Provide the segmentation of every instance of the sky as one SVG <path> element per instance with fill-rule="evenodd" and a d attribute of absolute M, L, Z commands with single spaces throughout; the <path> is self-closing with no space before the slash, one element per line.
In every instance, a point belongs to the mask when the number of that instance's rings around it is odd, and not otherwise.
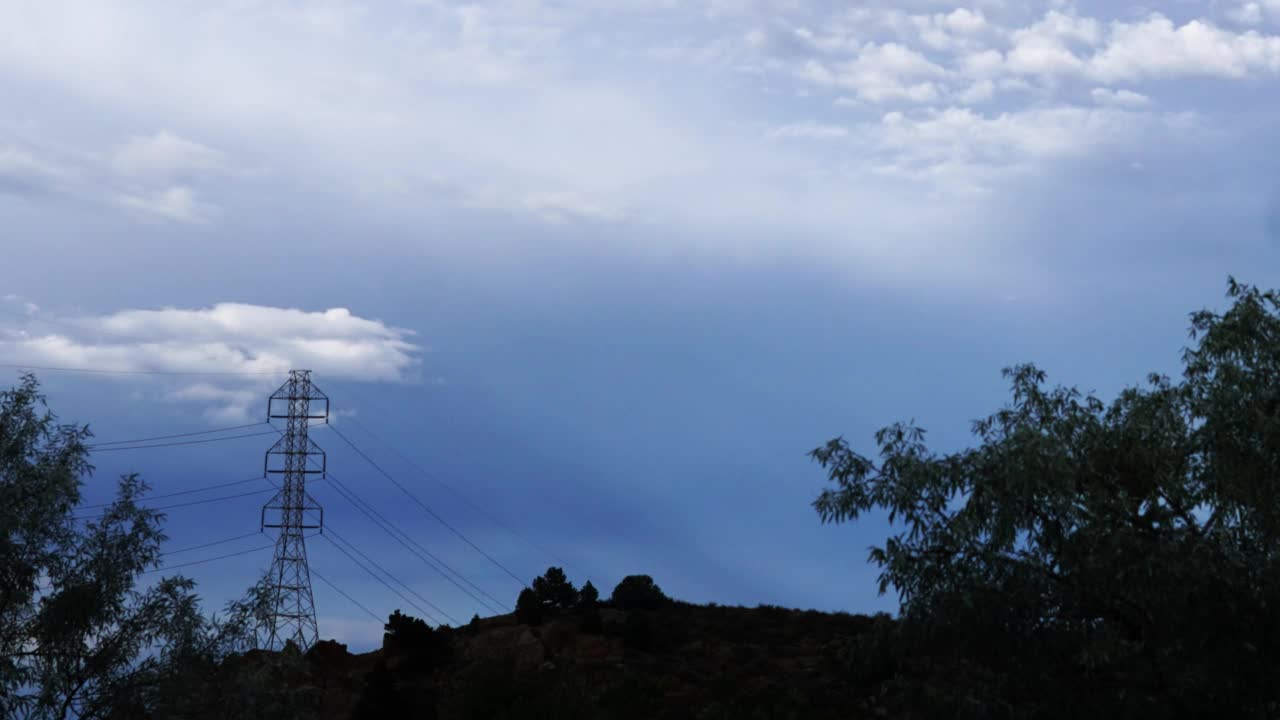
<path fill-rule="evenodd" d="M 895 609 L 896 596 L 881 596 L 866 551 L 892 531 L 883 517 L 824 527 L 811 507 L 825 476 L 805 453 L 837 435 L 869 454 L 877 427 L 915 419 L 940 453 L 968 445 L 970 421 L 998 409 L 1008 395 L 1001 367 L 1034 361 L 1056 382 L 1110 396 L 1153 371 L 1177 374 L 1190 311 L 1223 305 L 1227 278 L 1280 287 L 1280 2 L 1231 0 L 1151 2 L 620 0 L 614 2 L 386 0 L 0 1 L 0 364 L 114 371 L 118 374 L 38 371 L 54 410 L 107 442 L 209 430 L 265 421 L 266 399 L 291 368 L 308 369 L 331 400 L 331 427 L 312 432 L 337 480 L 499 603 L 512 605 L 520 585 L 554 564 L 608 592 L 626 574 L 650 574 L 669 594 L 690 601 L 870 612 Z M 171 564 L 251 552 L 184 568 L 212 609 L 237 596 L 271 560 L 260 537 L 183 550 L 258 530 L 262 494 L 166 510 Z M 118 475 L 137 471 L 158 496 L 255 478 L 271 441 L 258 427 L 228 441 L 95 453 L 85 503 L 106 502 Z M 309 540 L 310 565 L 330 583 L 314 583 L 320 633 L 364 650 L 380 642 L 380 616 L 409 606 L 335 548 L 330 536 Z M 310 485 L 329 528 L 457 621 L 490 613 L 360 513 L 329 480 Z M 262 489 L 250 483 L 153 501 L 158 505 Z M 450 524 L 444 527 L 382 474 L 382 470 Z"/>

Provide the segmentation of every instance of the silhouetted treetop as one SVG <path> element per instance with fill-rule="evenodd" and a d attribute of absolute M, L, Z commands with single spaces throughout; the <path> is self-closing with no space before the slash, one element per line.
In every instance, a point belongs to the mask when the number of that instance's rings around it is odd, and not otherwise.
<path fill-rule="evenodd" d="M 952 453 L 934 453 L 925 443 L 925 431 L 913 424 L 892 424 L 875 434 L 876 454 L 862 455 L 839 437 L 812 452 L 832 483 L 813 503 L 824 523 L 856 520 L 873 511 L 886 513 L 898 531 L 870 550 L 870 560 L 880 567 L 880 590 L 897 589 L 904 618 L 927 637 L 945 637 L 957 647 L 985 649 L 971 654 L 1000 683 L 1060 683 L 1061 699 L 1088 700 L 1070 687 L 1129 687 L 1134 717 L 1166 713 L 1227 714 L 1274 699 L 1280 648 L 1280 472 L 1280 296 L 1230 280 L 1228 311 L 1191 314 L 1191 339 L 1179 382 L 1154 374 L 1109 402 L 1072 388 L 1047 386 L 1045 372 L 1030 364 L 1007 368 L 1012 400 L 1001 409 L 972 424 L 977 446 Z M 1101 703 L 1092 712 L 1114 717 L 1120 706 Z"/>
<path fill-rule="evenodd" d="M 653 610 L 663 606 L 668 602 L 668 598 L 649 575 L 632 575 L 624 578 L 613 590 L 611 600 L 614 606 L 620 609 L 636 609 Z"/>

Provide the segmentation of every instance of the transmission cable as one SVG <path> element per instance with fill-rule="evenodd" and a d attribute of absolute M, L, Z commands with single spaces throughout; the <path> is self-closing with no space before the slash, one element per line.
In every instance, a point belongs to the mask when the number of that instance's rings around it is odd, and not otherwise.
<path fill-rule="evenodd" d="M 156 507 L 146 506 L 139 506 L 139 509 L 151 511 L 157 511 L 204 504 L 273 492 L 273 488 L 266 489 L 188 502 Z M 73 517 L 74 520 L 89 520 L 101 518 L 108 516 L 110 512 L 99 514 Z"/>
<path fill-rule="evenodd" d="M 199 444 L 276 434 L 276 430 L 255 433 L 251 433 L 207 439 L 154 444 L 119 447 L 95 448 L 90 447 L 96 452 L 104 452 L 178 446 Z"/>
<path fill-rule="evenodd" d="M 88 449 L 99 448 L 103 446 L 131 444 L 201 435 L 218 433 L 255 427 L 270 424 L 264 421 L 260 422 L 200 431 L 160 436 L 141 438 L 130 440 L 96 442 L 83 446 Z"/>
<path fill-rule="evenodd" d="M 156 495 L 147 495 L 142 499 L 149 500 L 153 500 L 192 494 L 206 491 L 245 484 L 265 479 L 263 475 L 254 478 L 207 486 L 181 491 Z M 116 503 L 112 502 L 78 506 L 78 509 L 91 509 L 95 508 L 108 507 Z"/>
<path fill-rule="evenodd" d="M 274 543 L 237 552 L 199 560 L 143 571 L 139 574 L 147 574 L 207 563 L 260 551 L 274 547 Z"/>
<path fill-rule="evenodd" d="M 383 622 L 381 618 L 367 608 L 322 575 L 312 568 L 308 570 L 311 575 L 319 579 L 367 614 L 373 619 L 378 622 Z"/>
<path fill-rule="evenodd" d="M 413 554 L 426 565 L 469 597 L 488 612 L 496 612 L 500 614 L 510 611 L 509 607 L 498 601 L 428 550 L 361 498 L 329 471 L 326 475 L 331 487 L 345 500 L 372 521 L 376 525 Z M 492 601 L 492 605 L 465 587 L 434 563 L 437 563 Z"/>
<path fill-rule="evenodd" d="M 384 568 L 363 552 L 350 541 L 344 538 L 331 527 L 327 527 L 322 535 L 328 542 L 333 543 L 334 539 L 341 542 L 375 568 L 397 583 L 423 603 L 456 625 L 458 621 L 442 609 L 422 596 L 406 583 Z"/>
<path fill-rule="evenodd" d="M 528 588 L 527 584 L 517 575 L 474 543 L 461 532 L 445 520 L 402 484 L 396 480 L 371 458 L 348 438 L 336 427 L 331 427 L 331 430 L 380 473 L 429 514 L 489 561 L 508 575 L 523 587 Z"/>
<path fill-rule="evenodd" d="M 438 612 L 454 624 L 457 625 L 458 623 L 457 619 L 450 615 L 434 603 L 422 596 L 405 582 L 397 577 L 388 570 L 379 565 L 375 560 L 368 556 L 357 547 L 356 544 L 343 537 L 339 532 L 331 527 L 325 529 L 328 534 L 324 532 L 319 533 L 325 540 L 336 547 L 344 553 L 347 553 L 347 557 L 351 557 L 352 562 L 356 562 L 357 565 L 361 563 L 344 550 L 328 536 L 332 536 L 344 544 L 359 556 L 364 557 L 365 561 L 379 570 L 388 577 L 412 594 L 412 596 L 425 603 L 425 605 Z M 423 614 L 427 616 L 437 625 L 439 625 L 440 621 L 428 612 L 411 600 L 401 595 L 402 600 L 409 603 Z M 316 514 L 316 510 L 306 510 L 313 516 Z M 394 588 L 390 588 L 394 593 L 399 594 Z M 367 573 L 369 573 L 369 569 L 363 568 Z M 379 582 L 383 582 L 382 578 L 378 578 Z M 270 483 L 274 486 L 275 483 Z"/>
<path fill-rule="evenodd" d="M 496 599 L 409 535 L 404 530 L 381 514 L 348 486 L 329 473 L 328 477 L 333 488 L 344 498 L 438 574 L 465 594 L 487 611 L 499 614 L 510 611 L 509 607 Z M 474 592 L 460 584 L 458 580 L 470 587 Z M 477 592 L 488 600 L 481 598 Z"/>
<path fill-rule="evenodd" d="M 227 543 L 262 534 L 261 530 L 233 537 L 214 541 L 198 545 L 167 551 L 161 554 L 161 556 L 168 556 L 205 548 Z"/>
<path fill-rule="evenodd" d="M 417 462 L 397 449 L 385 440 L 381 438 L 355 417 L 345 418 L 379 442 L 402 460 L 411 466 L 424 476 L 442 486 L 451 492 L 476 512 L 539 552 L 555 561 L 564 568 L 570 565 L 554 553 L 533 541 L 485 509 L 480 505 L 472 501 L 459 489 L 430 472 Z"/>
<path fill-rule="evenodd" d="M 137 574 L 147 574 L 201 564 L 243 555 L 274 547 L 272 544 L 214 557 L 173 565 L 141 571 Z M 177 550 L 160 553 L 158 557 L 166 557 L 170 555 L 211 546 L 249 537 L 260 533 L 250 533 L 238 537 L 221 540 L 202 545 L 184 548 Z M 51 584 L 39 586 L 39 590 L 46 591 L 54 588 L 56 584 Z"/>
<path fill-rule="evenodd" d="M 426 565 L 469 597 L 487 612 L 493 612 L 499 614 L 510 612 L 511 608 L 495 598 L 408 535 L 405 531 L 385 517 L 351 489 L 343 483 L 329 470 L 320 479 L 332 481 L 329 483 L 340 496 L 368 518 L 376 525 L 413 554 Z M 487 602 L 460 584 L 449 573 L 453 575 L 489 600 Z M 444 571 L 431 562 L 433 560 L 445 569 Z M 285 434 L 277 428 L 276 433 Z M 447 613 L 440 612 L 447 617 Z"/>
<path fill-rule="evenodd" d="M 439 626 L 439 620 L 430 613 L 390 584 L 341 545 L 330 539 L 324 533 L 319 536 L 325 538 L 327 542 L 345 555 L 355 564 L 417 611 L 424 615 Z"/>

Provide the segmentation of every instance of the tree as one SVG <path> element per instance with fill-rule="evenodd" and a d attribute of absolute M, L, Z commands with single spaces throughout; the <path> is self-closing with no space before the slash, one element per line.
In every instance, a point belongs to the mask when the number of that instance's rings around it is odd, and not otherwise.
<path fill-rule="evenodd" d="M 433 669 L 449 658 L 451 650 L 451 638 L 446 629 L 435 630 L 423 620 L 419 618 L 403 614 L 397 608 L 389 618 L 384 627 L 383 649 L 386 656 L 406 656 L 416 669 Z"/>
<path fill-rule="evenodd" d="M 1110 403 L 1067 387 L 1046 388 L 1044 373 L 1030 364 L 1008 368 L 1013 402 L 973 425 L 978 447 L 941 455 L 927 449 L 924 430 L 909 424 L 894 424 L 876 433 L 879 459 L 862 456 L 839 437 L 812 452 L 835 487 L 823 491 L 813 504 L 824 522 L 855 520 L 873 511 L 885 511 L 900 530 L 870 550 L 870 559 L 881 568 L 880 591 L 896 588 L 907 633 L 936 647 L 959 648 L 1000 702 L 1024 702 L 1015 714 L 1050 716 L 1066 707 L 1114 716 L 1256 713 L 1277 697 L 1271 681 L 1280 669 L 1280 624 L 1273 609 L 1280 603 L 1280 345 L 1280 295 L 1229 281 L 1230 308 L 1221 315 L 1204 310 L 1191 315 L 1192 348 L 1185 349 L 1182 380 L 1151 375 L 1144 386 L 1129 387 Z M 979 696 L 971 674 L 952 676 L 967 698 Z"/>
<path fill-rule="evenodd" d="M 383 648 L 385 652 L 392 654 L 409 651 L 413 649 L 425 647 L 431 644 L 433 632 L 431 627 L 422 619 L 408 615 L 402 614 L 398 608 L 389 616 L 388 621 L 384 626 Z"/>
<path fill-rule="evenodd" d="M 528 625 L 538 625 L 546 618 L 547 610 L 543 602 L 531 588 L 523 588 L 518 596 L 515 611 L 515 615 L 517 622 Z"/>
<path fill-rule="evenodd" d="M 200 614 L 192 582 L 179 576 L 163 577 L 144 591 L 134 587 L 140 574 L 160 569 L 161 516 L 137 503 L 148 487 L 134 475 L 120 479 L 116 500 L 103 510 L 76 515 L 83 477 L 92 471 L 84 441 L 91 436 L 86 427 L 61 424 L 48 409 L 35 377 L 26 374 L 16 388 L 0 393 L 0 706 L 6 717 L 57 718 L 145 717 L 166 701 L 168 691 L 190 677 L 187 670 L 242 646 L 256 609 L 251 601 L 232 605 L 225 621 L 208 621 Z"/>
<path fill-rule="evenodd" d="M 578 601 L 578 592 L 568 580 L 562 568 L 550 566 L 544 575 L 534 579 L 531 586 L 533 591 L 546 607 L 552 610 L 566 610 L 575 607 Z"/>
<path fill-rule="evenodd" d="M 593 608 L 597 605 L 599 597 L 599 592 L 591 582 L 587 581 L 579 591 L 578 606 L 582 608 Z"/>
<path fill-rule="evenodd" d="M 667 604 L 668 598 L 649 575 L 632 575 L 624 578 L 615 588 L 612 593 L 611 598 L 613 605 L 619 609 L 628 610 L 632 609 L 655 610 Z"/>

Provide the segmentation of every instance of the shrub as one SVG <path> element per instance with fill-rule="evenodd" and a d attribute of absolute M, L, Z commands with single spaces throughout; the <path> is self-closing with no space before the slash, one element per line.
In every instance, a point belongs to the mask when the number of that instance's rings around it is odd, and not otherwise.
<path fill-rule="evenodd" d="M 555 610 L 566 610 L 571 609 L 577 605 L 580 594 L 568 580 L 563 570 L 558 567 L 550 567 L 543 576 L 533 579 L 532 590 L 547 608 Z"/>
<path fill-rule="evenodd" d="M 593 608 L 597 605 L 599 598 L 599 592 L 590 581 L 586 581 L 579 594 L 578 603 L 579 607 L 584 608 Z"/>
<path fill-rule="evenodd" d="M 451 642 L 447 630 L 433 630 L 424 620 L 402 613 L 397 609 L 389 618 L 384 628 L 383 649 L 386 656 L 403 656 L 411 658 L 412 664 L 419 667 L 434 668 L 446 661 L 451 653 Z"/>
<path fill-rule="evenodd" d="M 638 609 L 647 610 L 655 610 L 667 604 L 669 599 L 649 575 L 632 575 L 624 578 L 614 589 L 611 598 L 613 605 L 619 609 L 628 610 Z"/>
<path fill-rule="evenodd" d="M 538 625 L 546 618 L 546 608 L 533 589 L 525 588 L 520 593 L 517 600 L 515 611 L 515 615 L 517 622 L 528 625 Z"/>

